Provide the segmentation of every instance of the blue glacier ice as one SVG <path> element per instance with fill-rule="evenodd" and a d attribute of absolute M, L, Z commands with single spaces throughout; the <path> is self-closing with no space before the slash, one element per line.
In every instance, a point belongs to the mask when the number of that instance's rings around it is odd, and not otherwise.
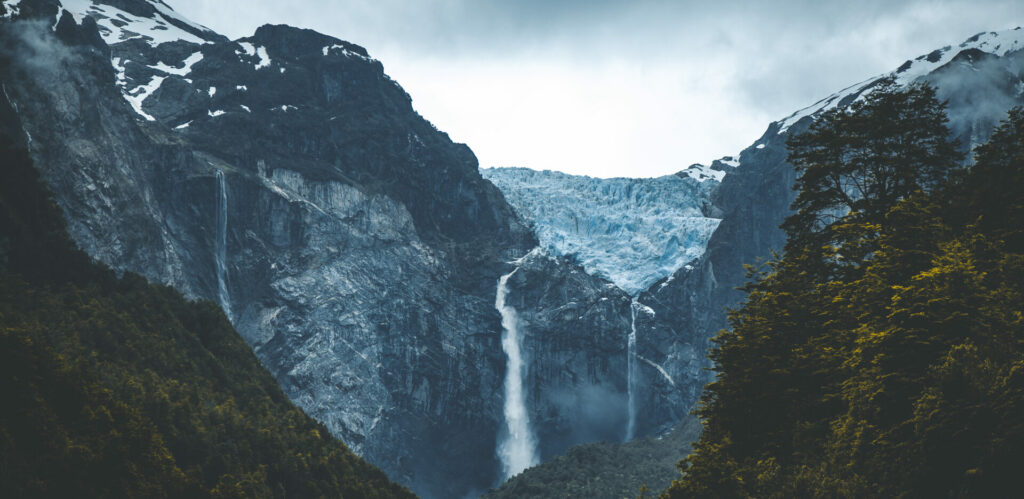
<path fill-rule="evenodd" d="M 716 178 L 698 179 L 686 174 L 649 178 L 616 178 L 604 179 L 522 168 L 484 168 L 480 173 L 498 187 L 520 216 L 534 228 L 540 243 L 549 253 L 561 256 L 572 256 L 587 272 L 607 279 L 634 297 L 660 279 L 671 276 L 678 269 L 702 255 L 720 220 L 704 216 L 711 192 L 719 184 Z"/>

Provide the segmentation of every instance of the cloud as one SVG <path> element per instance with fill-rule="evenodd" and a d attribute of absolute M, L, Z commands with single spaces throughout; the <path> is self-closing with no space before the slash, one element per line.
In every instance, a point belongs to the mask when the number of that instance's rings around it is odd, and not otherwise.
<path fill-rule="evenodd" d="M 441 129 L 473 148 L 484 165 L 513 165 L 603 176 L 652 176 L 674 172 L 688 165 L 735 153 L 760 136 L 767 124 L 855 82 L 893 69 L 905 60 L 986 30 L 1006 29 L 1024 23 L 1024 4 L 1016 0 L 819 2 L 815 1 L 753 2 L 642 0 L 525 0 L 513 2 L 497 0 L 354 0 L 345 2 L 245 0 L 168 0 L 173 7 L 195 20 L 232 37 L 246 36 L 262 23 L 283 23 L 312 28 L 365 46 L 412 96 L 417 110 Z"/>
<path fill-rule="evenodd" d="M 42 72 L 46 74 L 54 75 L 62 71 L 65 64 L 75 56 L 69 47 L 55 36 L 49 25 L 43 21 L 26 21 L 20 20 L 6 24 L 5 28 L 11 36 L 9 45 L 5 46 L 0 49 L 16 56 L 11 58 L 15 64 L 20 65 L 32 72 Z"/>

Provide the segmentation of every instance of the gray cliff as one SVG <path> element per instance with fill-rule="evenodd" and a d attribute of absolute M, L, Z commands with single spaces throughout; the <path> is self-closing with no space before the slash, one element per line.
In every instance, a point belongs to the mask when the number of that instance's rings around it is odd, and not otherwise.
<path fill-rule="evenodd" d="M 182 19 L 161 2 L 142 0 L 26 0 L 0 4 L 0 79 L 4 99 L 17 109 L 25 129 L 0 131 L 23 136 L 42 175 L 54 191 L 74 239 L 86 252 L 116 269 L 139 272 L 153 281 L 172 285 L 193 298 L 217 301 L 293 401 L 363 456 L 426 497 L 456 497 L 486 490 L 500 479 L 495 448 L 503 430 L 502 391 L 506 368 L 495 296 L 498 279 L 538 243 L 494 185 L 480 177 L 472 151 L 452 141 L 414 111 L 411 99 L 360 46 L 306 30 L 264 25 L 251 37 L 233 41 Z M 510 297 L 526 319 L 530 409 L 545 457 L 560 454 L 571 445 L 597 439 L 621 439 L 624 435 L 627 339 L 632 321 L 629 299 L 622 291 L 566 262 L 538 260 L 525 264 Z M 642 365 L 635 395 L 646 408 L 636 433 L 650 434 L 672 426 L 687 411 L 699 389 L 690 369 L 669 368 L 669 379 Z M 669 329 L 643 314 L 638 320 L 639 349 L 650 362 L 661 364 L 680 351 L 702 363 L 703 353 L 678 345 Z"/>

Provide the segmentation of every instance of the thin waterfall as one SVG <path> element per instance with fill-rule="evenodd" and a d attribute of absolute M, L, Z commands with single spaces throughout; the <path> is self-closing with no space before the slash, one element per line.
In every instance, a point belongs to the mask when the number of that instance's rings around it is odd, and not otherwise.
<path fill-rule="evenodd" d="M 215 246 L 215 256 L 218 290 L 218 300 L 228 319 L 232 319 L 227 281 L 228 275 L 226 264 L 226 255 L 227 207 L 227 197 L 225 177 L 223 171 L 217 170 L 216 174 L 219 190 L 217 201 L 217 230 Z"/>
<path fill-rule="evenodd" d="M 526 408 L 523 390 L 525 371 L 521 350 L 521 342 L 516 311 L 512 306 L 505 304 L 508 291 L 507 281 L 518 269 L 518 267 L 510 273 L 501 277 L 498 282 L 495 305 L 501 316 L 503 329 L 502 340 L 502 347 L 507 357 L 507 367 L 504 385 L 504 413 L 507 430 L 504 441 L 499 442 L 498 452 L 502 465 L 505 479 L 539 463 L 535 438 L 530 426 L 529 415 Z"/>
<path fill-rule="evenodd" d="M 636 297 L 634 297 L 630 305 L 631 315 L 631 331 L 628 337 L 627 352 L 627 371 L 628 417 L 625 441 L 629 441 L 633 439 L 635 435 L 637 410 L 635 396 L 635 391 L 637 368 L 637 337 L 636 322 L 637 312 L 640 305 Z"/>

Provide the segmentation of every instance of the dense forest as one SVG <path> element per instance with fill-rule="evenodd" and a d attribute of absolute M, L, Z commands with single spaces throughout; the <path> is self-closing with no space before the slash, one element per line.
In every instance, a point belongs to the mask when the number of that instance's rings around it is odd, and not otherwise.
<path fill-rule="evenodd" d="M 409 491 L 389 481 L 381 471 L 357 457 L 323 427 L 293 406 L 215 304 L 189 301 L 170 288 L 151 285 L 135 274 L 118 275 L 88 259 L 68 238 L 61 214 L 42 184 L 23 145 L 0 133 L 0 400 L 0 497 L 413 497 Z"/>
<path fill-rule="evenodd" d="M 967 162 L 950 135 L 943 105 L 927 84 L 901 88 L 890 80 L 846 109 L 830 111 L 787 145 L 799 175 L 794 213 L 783 225 L 789 239 L 783 253 L 751 272 L 746 301 L 730 315 L 730 328 L 718 334 L 712 354 L 718 376 L 707 388 L 699 411 L 705 429 L 692 455 L 679 464 L 683 473 L 663 497 L 1010 497 L 1024 489 L 1024 203 L 1024 111 L 1016 108 Z"/>

